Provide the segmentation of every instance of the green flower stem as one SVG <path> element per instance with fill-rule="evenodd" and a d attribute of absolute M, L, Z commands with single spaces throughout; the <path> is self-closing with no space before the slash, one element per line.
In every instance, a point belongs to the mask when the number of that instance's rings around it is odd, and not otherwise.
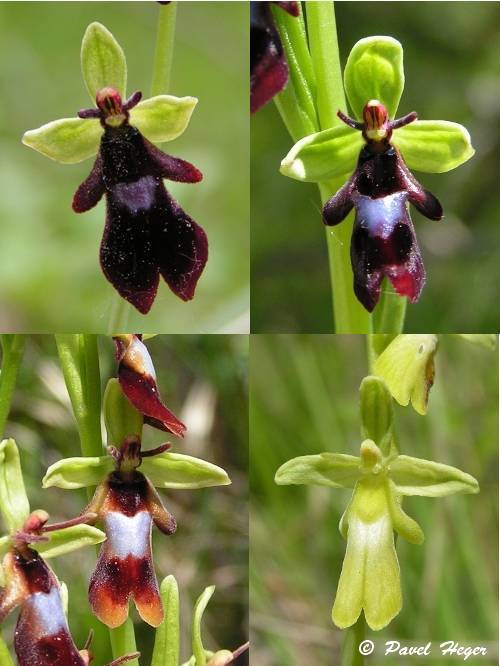
<path fill-rule="evenodd" d="M 406 297 L 402 297 L 397 294 L 387 279 L 385 278 L 381 287 L 381 295 L 379 303 L 374 311 L 373 322 L 373 331 L 376 333 L 389 333 L 398 334 L 403 332 L 407 303 Z"/>
<path fill-rule="evenodd" d="M 317 97 L 316 101 L 319 117 L 321 131 L 342 123 L 336 114 L 339 109 L 346 109 L 339 54 L 334 8 L 333 3 L 314 0 L 309 0 L 306 5 L 307 11 L 309 42 L 317 86 Z M 352 232 L 352 215 L 338 227 L 326 229 L 336 333 L 368 333 L 370 329 L 370 316 L 357 300 L 353 291 L 353 278 L 350 257 L 350 240 Z M 343 179 L 337 179 L 319 185 L 323 205 L 343 185 Z"/>
<path fill-rule="evenodd" d="M 151 95 L 155 96 L 160 94 L 164 94 L 168 91 L 170 83 L 170 75 L 173 56 L 173 52 L 176 20 L 177 2 L 171 2 L 170 4 L 161 6 L 159 10 L 159 16 L 157 32 L 156 49 L 155 49 Z"/>
<path fill-rule="evenodd" d="M 124 624 L 114 629 L 109 629 L 109 631 L 111 642 L 113 659 L 117 659 L 127 654 L 137 652 L 134 627 L 132 620 L 129 617 Z M 127 666 L 139 666 L 139 662 L 137 658 L 127 662 Z"/>
<path fill-rule="evenodd" d="M 131 307 L 129 303 L 116 292 L 114 294 L 111 309 L 111 313 L 108 328 L 108 334 L 111 335 L 126 332 L 128 324 L 128 320 Z"/>
<path fill-rule="evenodd" d="M 341 657 L 341 666 L 363 666 L 364 662 L 364 657 L 359 651 L 359 645 L 364 640 L 366 629 L 366 624 L 363 613 L 354 625 L 346 630 Z"/>
<path fill-rule="evenodd" d="M 18 371 L 21 361 L 24 349 L 25 337 L 22 335 L 5 334 L 0 336 L 3 355 L 0 376 L 0 439 L 3 437 L 4 431 L 11 405 L 12 397 L 16 382 Z"/>
<path fill-rule="evenodd" d="M 77 423 L 80 439 L 82 454 L 86 456 L 103 456 L 103 450 L 100 417 L 101 413 L 101 390 L 97 339 L 97 335 L 83 334 L 63 334 L 55 336 L 59 356 L 66 384 Z"/>

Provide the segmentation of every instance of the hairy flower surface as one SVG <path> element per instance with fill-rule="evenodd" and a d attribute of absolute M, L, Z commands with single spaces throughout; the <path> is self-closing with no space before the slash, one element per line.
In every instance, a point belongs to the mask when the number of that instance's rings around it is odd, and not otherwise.
<path fill-rule="evenodd" d="M 355 44 L 349 55 L 344 72 L 344 87 L 354 118 L 349 117 L 340 110 L 337 115 L 344 123 L 300 139 L 281 162 L 281 173 L 297 180 L 321 183 L 350 176 L 347 181 L 325 204 L 323 214 L 324 223 L 331 226 L 341 223 L 353 208 L 355 217 L 350 250 L 355 295 L 370 313 L 379 301 L 382 279 L 387 277 L 397 293 L 413 302 L 417 301 L 425 284 L 425 270 L 408 208 L 410 203 L 422 214 L 431 220 L 442 220 L 443 212 L 439 201 L 418 182 L 409 169 L 437 174 L 453 169 L 472 157 L 474 153 L 468 131 L 462 125 L 447 121 L 419 120 L 414 112 L 395 120 L 404 85 L 403 50 L 401 44 L 391 37 L 375 36 L 362 39 Z"/>
<path fill-rule="evenodd" d="M 106 197 L 106 222 L 100 250 L 101 267 L 106 277 L 120 294 L 144 315 L 149 311 L 154 301 L 161 275 L 174 293 L 185 302 L 193 298 L 196 286 L 208 258 L 208 242 L 205 232 L 181 207 L 168 192 L 163 183 L 164 178 L 185 183 L 200 182 L 202 173 L 190 163 L 164 153 L 152 143 L 173 140 L 185 130 L 197 101 L 194 97 L 179 98 L 169 95 L 160 95 L 141 101 L 141 92 L 135 92 L 125 102 L 126 62 L 122 49 L 108 30 L 97 22 L 88 27 L 83 39 L 81 56 L 84 79 L 96 107 L 79 111 L 78 118 L 56 120 L 24 134 L 22 143 L 61 163 L 75 163 L 97 154 L 92 170 L 73 196 L 73 210 L 80 214 L 94 207 L 102 197 Z"/>
<path fill-rule="evenodd" d="M 288 67 L 280 37 L 272 16 L 270 7 L 271 3 L 266 1 L 254 1 L 250 3 L 251 7 L 250 54 L 250 95 L 251 113 L 255 112 L 269 101 L 284 88 L 288 80 Z M 273 2 L 292 16 L 297 17 L 300 11 L 299 2 Z"/>
<path fill-rule="evenodd" d="M 411 302 L 417 302 L 425 283 L 425 271 L 407 204 L 412 203 L 423 215 L 433 220 L 440 220 L 444 216 L 438 200 L 421 186 L 408 169 L 400 153 L 390 142 L 393 130 L 417 120 L 415 112 L 395 121 L 390 121 L 385 106 L 377 100 L 370 100 L 363 109 L 363 123 L 359 123 L 339 113 L 342 120 L 351 127 L 361 130 L 366 143 L 360 153 L 356 170 L 345 185 L 324 205 L 323 218 L 326 225 L 335 225 L 341 222 L 354 207 L 356 212 L 351 243 L 351 260 L 354 277 L 354 290 L 358 298 L 368 311 L 372 311 L 379 299 L 382 279 L 387 276 L 399 295 L 408 297 Z"/>
<path fill-rule="evenodd" d="M 140 441 L 131 439 L 124 443 L 117 457 L 117 468 L 99 486 L 85 513 L 94 513 L 104 524 L 107 539 L 101 550 L 95 571 L 91 577 L 89 588 L 89 601 L 94 612 L 101 621 L 110 627 L 117 627 L 127 620 L 129 598 L 131 596 L 142 619 L 154 627 L 159 626 L 163 619 L 163 609 L 152 558 L 151 543 L 151 534 L 153 522 L 164 534 L 171 535 L 176 529 L 176 522 L 164 507 L 154 488 L 145 476 L 135 468 L 141 464 Z"/>

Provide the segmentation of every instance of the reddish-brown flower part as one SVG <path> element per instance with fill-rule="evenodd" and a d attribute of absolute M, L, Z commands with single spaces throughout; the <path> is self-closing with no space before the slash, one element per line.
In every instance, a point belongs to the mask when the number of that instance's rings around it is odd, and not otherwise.
<path fill-rule="evenodd" d="M 282 90 L 288 81 L 288 67 L 279 34 L 275 26 L 270 8 L 270 3 L 265 1 L 253 1 L 251 7 L 250 56 L 251 60 L 250 79 L 250 96 L 251 112 L 253 113 L 272 99 L 272 97 Z M 298 2 L 274 2 L 292 16 L 297 17 L 300 11 Z"/>
<path fill-rule="evenodd" d="M 379 300 L 382 278 L 387 277 L 399 295 L 408 297 L 411 302 L 417 301 L 425 283 L 425 271 L 412 222 L 408 210 L 408 203 L 412 203 L 421 213 L 430 219 L 439 220 L 443 217 L 442 207 L 434 195 L 424 189 L 409 170 L 399 152 L 390 142 L 392 131 L 415 120 L 417 116 L 414 112 L 398 120 L 390 121 L 384 105 L 373 99 L 364 107 L 363 122 L 352 120 L 339 111 L 338 116 L 350 126 L 362 131 L 366 144 L 361 151 L 356 169 L 348 181 L 324 206 L 323 219 L 326 225 L 335 225 L 343 221 L 354 206 L 356 212 L 351 243 L 351 262 L 354 275 L 354 290 L 357 297 L 367 310 L 371 312 Z"/>
<path fill-rule="evenodd" d="M 121 295 L 144 314 L 149 311 L 155 298 L 161 274 L 173 292 L 185 301 L 193 298 L 196 286 L 208 258 L 208 244 L 205 232 L 192 218 L 188 216 L 166 190 L 163 182 L 163 178 L 186 183 L 195 183 L 203 178 L 198 169 L 186 161 L 167 155 L 142 136 L 138 129 L 129 124 L 129 111 L 141 100 L 141 92 L 135 92 L 125 103 L 114 88 L 103 88 L 96 96 L 97 108 L 81 110 L 78 115 L 82 118 L 99 118 L 104 131 L 99 152 L 90 174 L 77 190 L 73 200 L 73 210 L 78 213 L 85 212 L 95 206 L 105 194 L 107 203 L 106 224 L 100 250 L 101 265 L 105 275 Z"/>
<path fill-rule="evenodd" d="M 6 584 L 0 591 L 0 623 L 17 605 L 21 607 L 15 630 L 14 646 L 19 666 L 88 666 L 90 658 L 87 650 L 78 651 L 70 634 L 62 603 L 59 583 L 52 571 L 38 553 L 29 546 L 30 542 L 43 540 L 44 525 L 48 517 L 45 512 L 36 511 L 29 516 L 22 529 L 13 537 L 11 549 L 7 552 L 2 563 L 5 576 Z"/>
<path fill-rule="evenodd" d="M 118 363 L 118 378 L 123 392 L 135 408 L 144 415 L 144 421 L 154 427 L 173 434 L 179 437 L 183 437 L 186 429 L 185 425 L 162 403 L 159 390 L 156 383 L 156 376 L 153 364 L 148 351 L 141 339 L 141 335 L 126 334 L 114 337 Z"/>
<path fill-rule="evenodd" d="M 164 507 L 157 493 L 145 476 L 136 470 L 141 461 L 140 443 L 137 439 L 131 438 L 122 444 L 121 452 L 115 452 L 117 467 L 98 488 L 86 511 L 97 514 L 98 519 L 103 521 L 107 538 L 102 547 L 97 564 L 89 584 L 89 601 L 96 616 L 109 627 L 118 627 L 127 619 L 129 598 L 133 599 L 137 609 L 143 620 L 153 626 L 159 626 L 163 619 L 163 610 L 152 558 L 151 543 L 151 534 L 153 522 L 164 534 L 172 534 L 176 529 L 176 521 Z"/>

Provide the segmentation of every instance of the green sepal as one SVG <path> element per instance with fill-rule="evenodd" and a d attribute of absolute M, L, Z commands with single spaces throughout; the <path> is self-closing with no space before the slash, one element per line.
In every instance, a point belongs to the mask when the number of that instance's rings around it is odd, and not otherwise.
<path fill-rule="evenodd" d="M 497 334 L 455 334 L 463 339 L 467 340 L 467 341 L 491 350 L 495 350 L 497 346 Z"/>
<path fill-rule="evenodd" d="M 201 634 L 201 623 L 203 614 L 215 590 L 215 586 L 210 586 L 205 589 L 196 602 L 193 615 L 192 626 L 192 650 L 196 666 L 206 666 L 207 660 L 206 654 L 203 645 Z"/>
<path fill-rule="evenodd" d="M 466 128 L 457 123 L 447 121 L 418 120 L 393 132 L 392 142 L 400 151 L 408 167 L 413 170 L 431 173 L 443 173 L 451 170 L 459 166 L 468 160 L 474 155 L 475 151 L 471 144 L 471 137 Z"/>
<path fill-rule="evenodd" d="M 159 143 L 173 140 L 181 135 L 187 127 L 194 109 L 198 102 L 198 98 L 187 96 L 182 98 L 169 95 L 159 95 L 142 101 L 130 111 L 130 123 L 138 129 L 151 142 Z"/>
<path fill-rule="evenodd" d="M 345 521 L 347 525 L 347 546 L 332 612 L 332 620 L 339 628 L 344 629 L 354 624 L 363 609 L 368 626 L 373 630 L 381 630 L 401 611 L 402 601 L 399 566 L 396 554 L 386 484 L 374 484 L 370 482 L 360 481 L 356 487 Z"/>
<path fill-rule="evenodd" d="M 113 459 L 109 456 L 100 456 L 98 457 L 80 457 L 68 458 L 58 461 L 50 466 L 42 480 L 43 489 L 55 486 L 64 489 L 73 489 L 96 486 L 113 470 L 114 466 Z"/>
<path fill-rule="evenodd" d="M 403 455 L 400 455 L 391 462 L 389 468 L 389 474 L 399 493 L 403 495 L 413 495 L 433 497 L 442 497 L 459 493 L 468 493 L 475 494 L 479 492 L 479 484 L 475 478 L 457 468 L 435 462 Z"/>
<path fill-rule="evenodd" d="M 131 403 L 124 394 L 117 378 L 113 378 L 108 381 L 105 391 L 103 401 L 103 407 L 105 424 L 108 438 L 108 445 L 113 445 L 119 448 L 127 436 L 136 436 L 140 441 L 142 437 L 143 421 L 143 416 Z"/>
<path fill-rule="evenodd" d="M 7 553 L 11 546 L 11 537 L 8 535 L 4 535 L 6 536 L 0 537 L 0 558 L 1 560 L 6 553 Z M 0 586 L 1 588 L 1 583 Z"/>
<path fill-rule="evenodd" d="M 81 66 L 83 78 L 91 99 L 94 103 L 98 91 L 106 87 L 111 87 L 118 91 L 124 99 L 126 94 L 127 70 L 125 55 L 121 47 L 110 31 L 104 26 L 97 22 L 93 22 L 86 28 L 81 47 Z"/>
<path fill-rule="evenodd" d="M 302 138 L 296 143 L 281 162 L 280 171 L 282 175 L 304 182 L 320 182 L 349 174 L 354 170 L 359 154 L 364 142 L 361 133 L 346 126 L 338 126 Z"/>
<path fill-rule="evenodd" d="M 154 647 L 151 664 L 151 666 L 178 666 L 179 662 L 180 642 L 179 596 L 178 584 L 174 576 L 170 574 L 161 582 L 160 593 L 165 613 L 164 619 L 160 626 L 156 629 Z"/>
<path fill-rule="evenodd" d="M 32 547 L 40 553 L 44 559 L 47 559 L 62 555 L 87 546 L 95 545 L 103 542 L 106 538 L 105 533 L 93 526 L 84 524 L 79 524 L 45 533 L 44 536 L 48 537 L 48 541 L 33 542 Z"/>
<path fill-rule="evenodd" d="M 387 453 L 389 451 L 393 433 L 393 425 L 394 413 L 392 397 L 386 384 L 381 378 L 374 376 L 368 376 L 363 379 L 360 388 L 360 406 L 362 426 L 361 427 L 361 432 L 363 439 L 369 439 L 374 441 L 382 451 Z"/>
<path fill-rule="evenodd" d="M 279 485 L 312 485 L 327 486 L 337 488 L 353 488 L 362 474 L 360 458 L 351 455 L 326 452 L 321 454 L 296 457 L 283 464 L 277 471 L 275 477 L 275 483 Z"/>
<path fill-rule="evenodd" d="M 0 510 L 8 529 L 11 533 L 21 528 L 28 517 L 30 513 L 30 507 L 24 484 L 18 448 L 14 439 L 11 438 L 0 441 Z"/>
<path fill-rule="evenodd" d="M 62 603 L 64 613 L 67 618 L 68 615 L 68 611 L 69 593 L 68 588 L 65 582 L 59 580 L 60 590 L 61 603 Z"/>
<path fill-rule="evenodd" d="M 353 47 L 349 55 L 344 72 L 344 86 L 350 106 L 356 118 L 361 119 L 363 108 L 369 100 L 376 99 L 383 103 L 387 109 L 390 119 L 395 117 L 404 86 L 403 48 L 395 38 L 384 36 L 373 36 L 359 40 Z"/>
<path fill-rule="evenodd" d="M 5 642 L 0 635 L 0 664 L 3 666 L 14 666 L 14 662 L 11 657 L 9 651 Z"/>
<path fill-rule="evenodd" d="M 56 161 L 65 164 L 71 164 L 80 162 L 96 154 L 98 150 L 103 130 L 98 119 L 65 118 L 50 122 L 36 129 L 25 132 L 22 138 L 23 144 Z"/>
<path fill-rule="evenodd" d="M 392 341 L 374 363 L 374 374 L 382 378 L 387 385 L 393 397 L 400 405 L 407 406 L 411 400 L 414 409 L 423 416 L 427 411 L 428 396 L 434 380 L 434 359 L 438 340 L 436 335 L 424 335 L 401 334 Z"/>
<path fill-rule="evenodd" d="M 225 470 L 211 463 L 201 459 L 178 453 L 167 452 L 157 455 L 143 458 L 140 470 L 150 481 L 153 485 L 160 488 L 193 489 L 216 486 L 229 485 L 231 482 Z"/>

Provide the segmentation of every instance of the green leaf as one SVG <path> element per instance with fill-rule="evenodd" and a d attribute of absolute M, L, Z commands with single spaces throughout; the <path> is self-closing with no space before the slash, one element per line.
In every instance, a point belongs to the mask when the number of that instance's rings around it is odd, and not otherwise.
<path fill-rule="evenodd" d="M 103 403 L 103 407 L 105 423 L 108 436 L 108 445 L 113 445 L 119 448 L 127 436 L 135 436 L 142 439 L 143 416 L 131 403 L 124 394 L 117 378 L 113 378 L 108 381 L 104 395 Z"/>
<path fill-rule="evenodd" d="M 23 144 L 58 162 L 65 164 L 71 164 L 80 162 L 96 154 L 99 148 L 100 139 L 103 134 L 103 130 L 98 120 L 90 119 L 70 118 L 52 121 L 36 129 L 28 131 L 24 134 L 22 140 Z"/>
<path fill-rule="evenodd" d="M 460 337 L 472 343 L 483 347 L 492 351 L 496 349 L 497 343 L 497 334 L 456 334 Z"/>
<path fill-rule="evenodd" d="M 173 575 L 169 575 L 162 581 L 160 593 L 165 611 L 165 616 L 163 622 L 156 630 L 154 648 L 152 657 L 151 666 L 178 666 L 179 662 L 180 640 L 179 597 L 179 592 L 177 582 Z"/>
<path fill-rule="evenodd" d="M 92 526 L 84 524 L 80 524 L 45 533 L 44 536 L 48 537 L 48 541 L 33 542 L 32 547 L 47 559 L 62 555 L 87 546 L 99 544 L 106 539 L 105 533 L 98 529 Z"/>
<path fill-rule="evenodd" d="M 326 453 L 296 457 L 286 462 L 276 471 L 275 482 L 279 485 L 317 485 L 338 488 L 353 488 L 361 475 L 361 464 L 359 458 L 351 455 L 331 453 Z"/>
<path fill-rule="evenodd" d="M 392 341 L 374 363 L 374 374 L 384 379 L 393 397 L 399 404 L 406 406 L 411 401 L 414 408 L 418 413 L 424 415 L 427 410 L 428 395 L 434 380 L 434 359 L 438 341 L 437 336 L 429 334 L 418 335 L 406 334 L 400 334 Z"/>
<path fill-rule="evenodd" d="M 360 398 L 361 416 L 362 424 L 361 431 L 363 439 L 369 439 L 374 441 L 382 451 L 387 452 L 389 451 L 392 435 L 394 413 L 392 397 L 385 383 L 381 378 L 374 376 L 368 376 L 363 379 L 360 388 Z"/>
<path fill-rule="evenodd" d="M 470 475 L 454 467 L 426 460 L 400 455 L 389 465 L 389 476 L 395 484 L 399 493 L 406 495 L 415 495 L 431 497 L 441 497 L 459 493 L 470 493 L 475 494 L 479 492 L 479 485 L 476 479 Z"/>
<path fill-rule="evenodd" d="M 281 163 L 280 170 L 281 174 L 303 182 L 320 182 L 348 174 L 354 170 L 360 150 L 363 144 L 362 134 L 346 126 L 338 126 L 305 137 L 299 140 L 292 148 Z"/>
<path fill-rule="evenodd" d="M 397 40 L 391 37 L 383 36 L 374 36 L 359 40 L 354 46 L 349 54 L 344 73 L 344 84 L 348 100 L 353 112 L 358 119 L 362 119 L 362 111 L 367 102 L 373 99 L 377 99 L 385 105 L 391 120 L 395 117 L 404 86 L 403 48 Z"/>
<path fill-rule="evenodd" d="M 87 28 L 82 41 L 81 52 L 81 65 L 83 77 L 90 96 L 94 102 L 98 91 L 106 87 L 111 87 L 117 90 L 124 99 L 126 94 L 127 70 L 125 55 L 122 49 L 110 31 L 98 22 L 93 22 Z"/>
<path fill-rule="evenodd" d="M 173 140 L 181 135 L 187 127 L 194 109 L 198 102 L 197 98 L 188 96 L 180 98 L 170 95 L 159 95 L 142 101 L 130 111 L 130 123 L 139 129 L 142 134 L 151 142 L 159 143 Z"/>
<path fill-rule="evenodd" d="M 225 470 L 209 462 L 193 457 L 177 453 L 168 452 L 143 459 L 140 470 L 146 475 L 154 486 L 162 488 L 192 489 L 224 485 L 229 485 L 231 482 Z"/>
<path fill-rule="evenodd" d="M 42 480 L 43 489 L 55 486 L 64 489 L 73 489 L 96 486 L 114 469 L 114 462 L 110 456 L 101 456 L 99 457 L 78 457 L 62 459 L 50 466 Z"/>
<path fill-rule="evenodd" d="M 433 173 L 441 173 L 449 171 L 459 166 L 468 160 L 474 155 L 475 151 L 471 144 L 471 138 L 466 128 L 459 124 L 447 121 L 434 121 L 418 120 L 393 132 L 392 142 L 401 152 L 403 157 L 409 168 L 419 171 Z"/>
<path fill-rule="evenodd" d="M 201 625 L 202 617 L 207 605 L 215 590 L 215 586 L 210 586 L 205 589 L 196 602 L 192 622 L 192 648 L 196 666 L 206 666 L 206 656 L 202 641 L 201 632 Z"/>
<path fill-rule="evenodd" d="M 14 439 L 4 439 L 0 444 L 0 510 L 10 533 L 21 528 L 28 517 L 30 513 L 30 507 L 24 484 L 18 448 Z"/>

